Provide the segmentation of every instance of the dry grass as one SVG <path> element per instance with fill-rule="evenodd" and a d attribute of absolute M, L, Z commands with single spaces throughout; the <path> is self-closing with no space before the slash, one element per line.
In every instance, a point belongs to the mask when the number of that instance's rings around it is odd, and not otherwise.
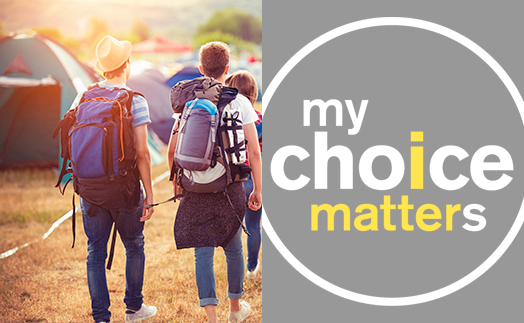
<path fill-rule="evenodd" d="M 90 303 L 85 272 L 86 240 L 82 230 L 81 217 L 77 213 L 77 237 L 75 249 L 71 249 L 71 220 L 67 221 L 54 231 L 48 239 L 34 243 L 10 257 L 0 260 L 0 322 L 91 322 Z M 198 305 L 198 298 L 194 275 L 193 249 L 176 251 L 172 233 L 175 211 L 174 203 L 156 207 L 154 218 L 146 223 L 146 268 L 144 290 L 144 301 L 159 308 L 158 315 L 150 322 L 205 322 L 205 313 Z M 52 171 L 28 170 L 0 172 L 0 192 L 2 199 L 0 206 L 0 252 L 41 237 L 49 228 L 52 223 L 71 208 L 71 189 L 62 197 L 54 187 L 56 176 Z M 125 251 L 120 240 L 116 247 L 113 269 L 107 275 L 112 304 L 111 309 L 113 322 L 123 322 L 125 306 L 123 302 L 125 283 L 124 277 Z M 228 307 L 225 257 L 220 248 L 215 255 L 215 273 L 217 281 L 217 291 L 220 302 L 218 309 L 220 320 L 227 323 Z M 245 322 L 262 322 L 262 278 L 260 273 L 255 280 L 245 280 L 245 298 L 252 306 L 252 314 Z M 171 185 L 166 179 L 155 186 L 155 201 L 162 201 L 172 196 Z M 164 165 L 155 167 L 153 175 L 157 176 L 165 171 Z"/>
<path fill-rule="evenodd" d="M 68 193 L 69 198 L 62 198 L 55 187 L 57 176 L 54 171 L 48 170 L 29 169 L 27 170 L 7 170 L 0 172 L 0 192 L 2 192 L 2 202 L 0 206 L 0 225 L 11 223 L 25 223 L 30 221 L 45 222 L 53 221 L 57 214 L 63 214 L 71 209 L 71 193 Z"/>

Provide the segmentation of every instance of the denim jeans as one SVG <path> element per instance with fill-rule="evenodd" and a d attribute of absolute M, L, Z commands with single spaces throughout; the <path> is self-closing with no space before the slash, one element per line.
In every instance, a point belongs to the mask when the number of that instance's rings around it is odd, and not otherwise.
<path fill-rule="evenodd" d="M 256 211 L 247 208 L 245 215 L 245 224 L 247 229 L 251 236 L 248 236 L 247 241 L 248 256 L 247 265 L 247 270 L 252 271 L 256 268 L 261 244 L 261 227 L 260 225 L 262 213 L 262 208 Z M 246 199 L 248 202 L 250 194 L 253 190 L 253 181 L 250 173 L 247 181 L 243 182 L 246 194 Z"/>
<path fill-rule="evenodd" d="M 88 253 L 87 260 L 87 277 L 92 306 L 92 315 L 96 323 L 103 321 L 109 322 L 111 317 L 110 306 L 110 299 L 107 285 L 105 263 L 107 256 L 108 243 L 113 223 L 116 219 L 117 211 L 113 210 L 99 209 L 95 216 L 90 217 L 86 214 L 91 204 L 80 198 L 80 204 L 82 212 L 84 230 L 88 239 L 87 244 Z M 137 310 L 141 308 L 143 298 L 142 293 L 145 260 L 143 231 L 144 223 L 139 220 L 142 214 L 144 194 L 141 194 L 141 200 L 138 207 L 120 209 L 117 224 L 117 230 L 126 250 L 126 287 L 124 301 L 128 309 Z"/>
<path fill-rule="evenodd" d="M 201 307 L 209 305 L 218 305 L 218 299 L 216 295 L 216 288 L 214 270 L 214 247 L 201 247 L 195 249 L 195 275 Z M 228 296 L 231 299 L 240 299 L 244 293 L 243 287 L 244 277 L 244 262 L 241 235 L 243 230 L 240 228 L 228 246 L 224 248 L 227 264 Z"/>

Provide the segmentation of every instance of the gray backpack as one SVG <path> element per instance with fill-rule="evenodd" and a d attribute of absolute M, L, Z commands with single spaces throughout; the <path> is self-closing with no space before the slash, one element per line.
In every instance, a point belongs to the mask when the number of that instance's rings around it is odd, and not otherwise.
<path fill-rule="evenodd" d="M 219 117 L 217 107 L 210 101 L 206 99 L 195 99 L 187 102 L 180 119 L 178 140 L 174 156 L 174 161 L 176 166 L 187 170 L 197 171 L 206 170 L 213 162 L 213 151 L 215 146 L 219 122 Z M 186 134 L 189 134 L 186 140 Z"/>
<path fill-rule="evenodd" d="M 182 171 L 180 173 L 181 186 L 190 191 L 204 193 L 222 191 L 227 184 L 227 178 L 226 169 L 223 162 L 218 162 L 218 159 L 222 157 L 218 148 L 217 142 L 218 136 L 217 136 L 220 120 L 219 112 L 216 106 L 210 101 L 206 99 L 195 99 L 187 102 L 180 119 L 178 134 L 177 144 L 174 156 L 174 166 Z"/>

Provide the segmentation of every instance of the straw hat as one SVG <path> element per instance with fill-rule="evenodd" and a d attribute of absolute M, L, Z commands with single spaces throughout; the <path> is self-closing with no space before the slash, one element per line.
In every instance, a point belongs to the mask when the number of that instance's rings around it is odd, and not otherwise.
<path fill-rule="evenodd" d="M 122 66 L 129 57 L 132 49 L 132 44 L 128 41 L 119 41 L 113 37 L 109 35 L 107 35 L 97 44 L 96 49 L 96 55 L 97 59 L 95 65 L 98 70 L 102 72 L 110 72 L 115 70 Z"/>

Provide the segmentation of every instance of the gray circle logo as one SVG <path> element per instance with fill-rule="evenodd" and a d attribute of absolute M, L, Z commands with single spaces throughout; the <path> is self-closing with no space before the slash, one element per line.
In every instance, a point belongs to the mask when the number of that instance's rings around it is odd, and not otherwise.
<path fill-rule="evenodd" d="M 264 160 L 264 229 L 283 256 L 303 275 L 319 286 L 341 297 L 368 304 L 393 306 L 422 303 L 448 295 L 469 284 L 490 268 L 510 245 L 521 227 L 524 216 L 521 212 L 524 183 L 521 168 L 524 157 L 519 146 L 524 132 L 522 117 L 524 102 L 509 76 L 491 56 L 469 39 L 445 27 L 421 20 L 405 18 L 375 18 L 345 25 L 321 36 L 303 48 L 281 69 L 264 94 L 264 117 L 266 124 Z"/>

